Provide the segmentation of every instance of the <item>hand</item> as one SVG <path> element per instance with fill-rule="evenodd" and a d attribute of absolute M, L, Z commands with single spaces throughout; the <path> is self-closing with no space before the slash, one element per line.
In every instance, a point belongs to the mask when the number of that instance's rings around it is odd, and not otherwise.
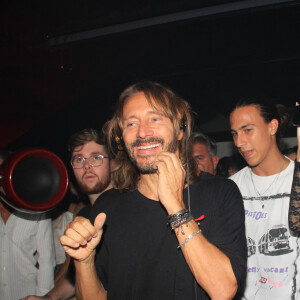
<path fill-rule="evenodd" d="M 51 300 L 53 299 L 49 296 L 45 295 L 46 296 L 40 296 L 30 295 L 26 297 L 19 300 Z"/>
<path fill-rule="evenodd" d="M 70 223 L 68 225 L 64 235 L 60 237 L 60 241 L 65 251 L 68 255 L 72 257 L 76 260 L 81 262 L 95 257 L 93 255 L 96 247 L 100 242 L 103 231 L 103 227 L 105 220 L 106 216 L 104 213 L 100 213 L 96 218 L 93 227 L 89 220 L 82 217 L 77 217 Z"/>
<path fill-rule="evenodd" d="M 169 214 L 173 214 L 185 208 L 183 201 L 183 190 L 185 181 L 186 173 L 177 155 L 173 153 L 163 152 L 158 155 L 156 159 L 155 164 L 158 170 L 157 172 L 159 180 L 158 181 L 158 194 L 160 202 L 163 204 Z"/>

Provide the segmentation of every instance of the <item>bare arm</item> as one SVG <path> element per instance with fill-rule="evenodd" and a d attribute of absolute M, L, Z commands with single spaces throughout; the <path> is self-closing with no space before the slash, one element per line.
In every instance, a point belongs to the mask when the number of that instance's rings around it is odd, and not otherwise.
<path fill-rule="evenodd" d="M 47 295 L 49 295 L 52 299 L 53 300 L 66 300 L 72 297 L 73 296 L 75 296 L 75 288 L 73 284 L 65 277 L 67 276 L 63 276 L 57 283 L 54 288 L 50 291 L 49 291 Z"/>
<path fill-rule="evenodd" d="M 103 225 L 105 221 L 105 214 L 102 213 L 97 216 L 93 227 L 90 221 L 82 217 L 76 217 L 73 222 L 70 223 L 65 233 L 60 240 L 66 253 L 70 256 L 74 258 L 74 262 L 76 273 L 76 294 L 78 299 L 93 300 L 95 299 L 100 300 L 106 300 L 106 292 L 97 276 L 94 259 L 95 257 L 96 247 L 100 242 L 103 231 Z"/>
<path fill-rule="evenodd" d="M 48 292 L 45 296 L 37 296 L 31 295 L 24 298 L 21 300 L 66 300 L 70 298 L 75 295 L 75 288 L 69 281 L 66 277 L 62 277 L 57 283 L 53 289 Z"/>
<path fill-rule="evenodd" d="M 60 269 L 55 276 L 54 280 L 55 284 L 55 285 L 64 277 L 68 270 L 68 267 L 70 263 L 70 258 L 67 254 L 67 257 L 65 261 L 61 267 Z"/>
<path fill-rule="evenodd" d="M 230 260 L 225 254 L 212 244 L 200 233 L 192 238 L 181 248 L 189 267 L 198 283 L 208 294 L 213 299 L 232 299 L 237 291 L 237 281 L 233 272 Z M 178 158 L 175 154 L 166 153 L 162 153 L 157 159 L 159 182 L 158 192 L 160 200 L 167 210 L 168 214 L 174 214 L 185 208 L 182 195 L 185 173 Z M 189 235 L 197 232 L 199 228 L 195 221 L 190 221 L 188 227 L 184 227 L 184 236 L 179 229 L 179 234 L 176 234 L 179 244 L 183 242 Z"/>
<path fill-rule="evenodd" d="M 229 259 L 225 254 L 212 244 L 200 233 L 188 241 L 181 249 L 188 264 L 198 284 L 210 295 L 211 299 L 232 299 L 237 291 L 237 282 Z M 182 235 L 180 231 L 177 236 L 179 244 L 183 242 L 189 235 L 199 230 L 198 226 L 194 221 L 190 221 L 188 227 L 184 227 L 184 231 L 185 235 Z"/>
<path fill-rule="evenodd" d="M 97 276 L 94 262 L 94 258 L 95 252 L 88 259 L 83 262 L 74 261 L 76 272 L 76 295 L 78 300 L 84 299 L 91 300 L 95 299 L 100 300 L 107 300 L 107 294 L 103 286 L 99 280 Z"/>

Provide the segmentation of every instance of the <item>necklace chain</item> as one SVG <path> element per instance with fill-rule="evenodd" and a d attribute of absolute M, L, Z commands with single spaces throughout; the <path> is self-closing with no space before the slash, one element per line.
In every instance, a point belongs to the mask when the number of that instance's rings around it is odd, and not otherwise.
<path fill-rule="evenodd" d="M 283 159 L 283 161 L 278 173 L 277 174 L 277 175 L 273 180 L 269 186 L 268 186 L 264 192 L 260 193 L 257 189 L 254 183 L 253 176 L 253 172 L 251 169 L 251 181 L 254 188 L 255 192 L 257 196 L 263 196 L 271 187 L 278 179 L 283 168 L 285 160 L 284 156 Z M 262 204 L 262 208 L 264 208 L 264 204 L 263 203 L 264 199 L 259 199 L 259 200 Z"/>

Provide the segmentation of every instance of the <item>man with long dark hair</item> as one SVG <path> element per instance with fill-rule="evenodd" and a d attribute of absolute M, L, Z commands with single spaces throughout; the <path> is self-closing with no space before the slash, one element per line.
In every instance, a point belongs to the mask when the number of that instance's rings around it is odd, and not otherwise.
<path fill-rule="evenodd" d="M 222 178 L 196 182 L 196 168 L 189 149 L 187 154 L 186 142 L 190 147 L 191 116 L 188 104 L 169 89 L 157 83 L 145 82 L 132 85 L 121 94 L 114 117 L 105 125 L 110 147 L 118 148 L 112 177 L 117 189 L 124 192 L 117 197 L 111 197 L 108 192 L 95 203 L 90 216 L 91 223 L 83 218 L 76 218 L 69 226 L 61 240 L 66 252 L 73 257 L 76 270 L 76 282 L 77 298 L 83 299 L 232 299 L 244 279 L 246 260 L 246 243 L 244 229 L 244 215 L 241 196 L 237 187 L 232 181 Z M 106 202 L 114 203 L 113 208 L 106 210 L 106 215 L 102 213 L 102 205 Z M 106 217 L 106 225 L 99 251 L 96 255 L 96 246 L 100 243 Z M 188 191 L 184 188 L 193 181 Z"/>
<path fill-rule="evenodd" d="M 280 153 L 278 145 L 279 134 L 287 119 L 284 114 L 280 114 L 277 108 L 272 102 L 263 98 L 251 97 L 239 101 L 230 116 L 231 131 L 235 145 L 248 164 L 249 165 L 230 178 L 236 182 L 243 196 L 246 220 L 246 232 L 248 244 L 248 271 L 245 291 L 242 299 L 300 299 L 300 282 L 299 271 L 300 263 L 299 236 L 290 230 L 288 222 L 288 214 L 294 167 L 294 162 Z"/>

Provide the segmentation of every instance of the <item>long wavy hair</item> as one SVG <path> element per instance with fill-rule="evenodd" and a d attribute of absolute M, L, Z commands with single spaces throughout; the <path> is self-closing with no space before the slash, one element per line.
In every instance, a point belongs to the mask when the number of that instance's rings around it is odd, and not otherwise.
<path fill-rule="evenodd" d="M 192 126 L 192 117 L 189 104 L 183 99 L 178 96 L 168 88 L 158 83 L 146 81 L 137 83 L 130 86 L 121 93 L 112 119 L 105 123 L 103 127 L 104 133 L 107 137 L 107 144 L 110 150 L 115 156 L 115 161 L 114 168 L 112 172 L 112 177 L 116 188 L 121 191 L 132 190 L 136 189 L 137 184 L 140 177 L 140 173 L 136 166 L 131 161 L 122 142 L 123 122 L 123 108 L 129 98 L 135 94 L 141 92 L 144 94 L 151 107 L 156 111 L 161 112 L 170 119 L 174 126 L 176 137 L 181 129 L 183 132 L 183 136 L 182 140 L 178 141 L 179 157 L 184 169 L 187 170 L 187 158 L 188 156 L 190 181 L 193 182 L 196 177 L 196 166 L 192 157 L 192 143 L 190 137 Z M 188 154 L 186 154 L 186 140 L 188 143 Z"/>

